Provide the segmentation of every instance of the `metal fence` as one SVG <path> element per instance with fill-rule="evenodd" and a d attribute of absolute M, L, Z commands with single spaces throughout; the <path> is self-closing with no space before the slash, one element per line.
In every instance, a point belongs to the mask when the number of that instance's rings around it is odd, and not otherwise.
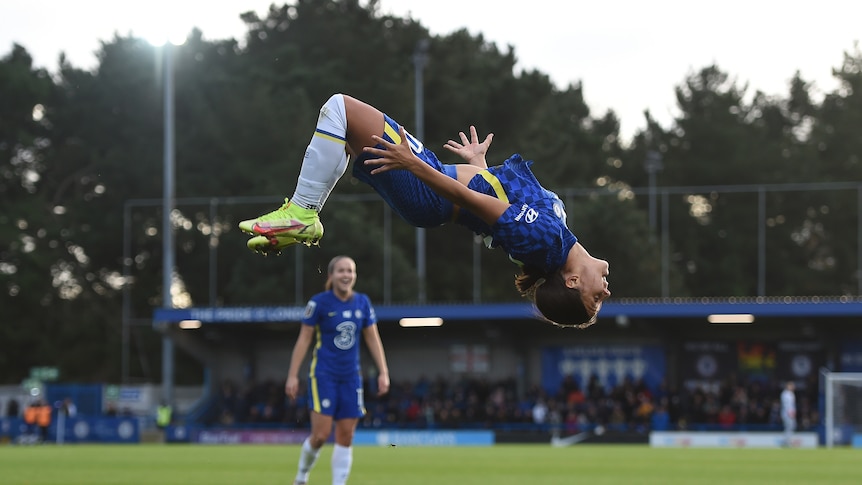
<path fill-rule="evenodd" d="M 636 272 L 639 285 L 614 296 L 632 298 L 822 296 L 861 295 L 859 276 L 862 272 L 862 183 L 839 183 L 638 188 L 569 189 L 557 191 L 568 208 L 570 225 L 593 253 L 611 260 L 613 271 Z M 480 240 L 458 226 L 420 232 L 399 220 L 375 194 L 332 195 L 323 213 L 327 231 L 324 251 L 312 252 L 300 245 L 288 249 L 274 262 L 246 252 L 243 238 L 235 222 L 273 208 L 282 201 L 277 197 L 222 197 L 177 199 L 171 216 L 178 240 L 177 276 L 196 294 L 194 305 L 303 303 L 310 293 L 319 291 L 320 277 L 331 250 L 346 252 L 364 251 L 369 262 L 361 261 L 363 288 L 382 304 L 452 301 L 480 303 L 518 299 L 510 287 L 515 268 L 500 254 L 488 255 Z M 124 210 L 124 279 L 139 284 L 126 286 L 126 317 L 132 317 L 131 291 L 153 291 L 142 287 L 136 258 L 141 258 L 141 245 L 160 242 L 161 199 L 136 199 L 127 201 Z M 280 285 L 277 300 L 267 302 L 265 291 L 254 301 L 238 301 L 232 296 L 242 284 L 226 287 L 224 279 L 241 280 L 237 267 L 277 266 Z M 424 287 L 425 275 L 415 270 L 425 258 L 430 272 L 448 271 L 446 287 Z M 351 218 L 360 218 L 368 233 L 349 233 L 344 227 Z M 181 270 L 184 266 L 206 267 L 206 272 Z M 249 278 L 256 278 L 268 271 L 250 272 Z"/>

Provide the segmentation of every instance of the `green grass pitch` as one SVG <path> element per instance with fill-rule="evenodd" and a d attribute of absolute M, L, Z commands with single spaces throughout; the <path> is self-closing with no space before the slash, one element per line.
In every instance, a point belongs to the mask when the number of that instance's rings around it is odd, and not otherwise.
<path fill-rule="evenodd" d="M 497 445 L 492 447 L 355 447 L 353 469 L 349 482 L 353 485 L 395 484 L 400 485 L 437 484 L 479 485 L 629 484 L 734 484 L 804 484 L 862 484 L 862 449 L 657 449 L 642 445 L 578 445 L 566 448 L 554 448 L 549 445 Z M 82 445 L 0 446 L 0 483 L 7 485 L 127 485 L 133 484 L 184 485 L 281 485 L 293 482 L 299 446 L 255 445 L 147 445 Z M 328 443 L 311 475 L 310 485 L 331 483 L 330 465 L 331 447 Z"/>

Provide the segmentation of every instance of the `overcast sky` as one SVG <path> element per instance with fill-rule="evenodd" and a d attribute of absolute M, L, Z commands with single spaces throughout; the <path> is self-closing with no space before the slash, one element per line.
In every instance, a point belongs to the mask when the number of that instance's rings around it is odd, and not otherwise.
<path fill-rule="evenodd" d="M 434 34 L 446 34 L 463 27 L 502 47 L 513 45 L 521 67 L 545 72 L 561 87 L 582 80 L 587 103 L 597 117 L 612 109 L 621 119 L 625 137 L 644 126 L 643 111 L 647 109 L 667 127 L 675 111 L 674 89 L 692 72 L 714 63 L 754 90 L 786 97 L 788 82 L 797 70 L 820 91 L 831 91 L 835 86 L 830 70 L 841 66 L 844 52 L 853 52 L 862 35 L 862 2 L 849 0 L 787 1 L 757 0 L 724 0 L 720 2 L 681 0 L 531 0 L 527 2 L 506 2 L 499 0 L 380 0 L 382 11 L 417 19 Z M 245 31 L 238 14 L 251 9 L 264 15 L 272 1 L 250 0 L 135 0 L 0 0 L 0 56 L 7 55 L 14 41 L 26 47 L 38 66 L 56 70 L 58 54 L 63 50 L 72 64 L 83 69 L 93 67 L 100 40 L 110 40 L 115 32 L 153 38 L 172 32 L 183 34 L 198 26 L 206 39 L 243 38 Z"/>

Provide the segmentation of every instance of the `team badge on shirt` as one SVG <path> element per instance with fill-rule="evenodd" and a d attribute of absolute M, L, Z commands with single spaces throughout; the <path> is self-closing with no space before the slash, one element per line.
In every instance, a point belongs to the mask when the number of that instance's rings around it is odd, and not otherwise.
<path fill-rule="evenodd" d="M 311 300 L 307 303 L 307 305 L 304 312 L 304 318 L 309 318 L 313 315 L 314 311 L 316 308 L 317 304 L 315 301 Z"/>

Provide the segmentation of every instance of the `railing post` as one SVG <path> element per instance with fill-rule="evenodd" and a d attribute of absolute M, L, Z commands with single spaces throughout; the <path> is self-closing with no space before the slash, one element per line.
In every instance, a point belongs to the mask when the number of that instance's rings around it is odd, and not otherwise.
<path fill-rule="evenodd" d="M 758 190 L 758 253 L 758 296 L 765 296 L 766 252 L 765 236 L 766 222 L 766 209 L 765 188 L 759 185 Z"/>

